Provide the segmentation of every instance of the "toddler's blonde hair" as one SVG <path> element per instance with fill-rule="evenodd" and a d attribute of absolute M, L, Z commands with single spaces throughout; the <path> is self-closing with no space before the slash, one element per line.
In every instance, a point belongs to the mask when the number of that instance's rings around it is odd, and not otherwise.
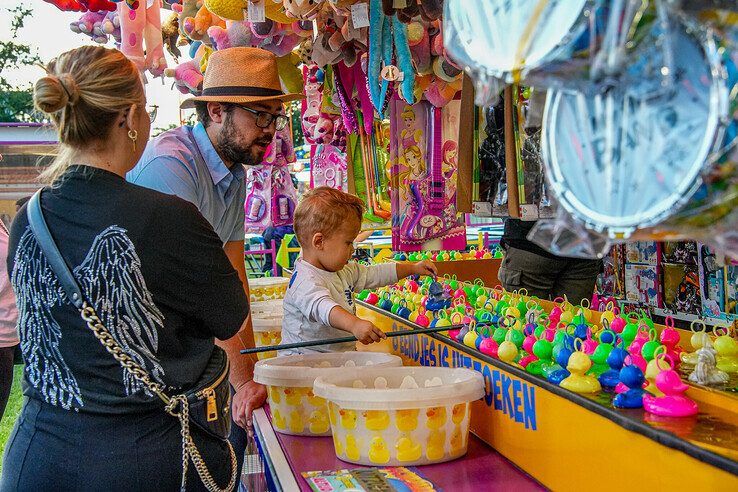
<path fill-rule="evenodd" d="M 308 191 L 303 197 L 295 211 L 294 218 L 294 227 L 298 240 L 303 247 L 310 245 L 312 236 L 321 231 L 327 238 L 346 221 L 348 217 L 355 216 L 360 224 L 364 209 L 364 203 L 360 198 L 326 186 Z"/>

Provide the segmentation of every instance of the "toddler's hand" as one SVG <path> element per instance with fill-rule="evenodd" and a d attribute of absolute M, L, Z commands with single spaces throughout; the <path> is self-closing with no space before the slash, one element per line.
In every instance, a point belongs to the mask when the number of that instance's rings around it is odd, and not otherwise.
<path fill-rule="evenodd" d="M 364 320 L 360 320 L 354 324 L 351 332 L 361 343 L 367 345 L 380 340 L 386 338 L 385 334 L 371 322 Z"/>
<path fill-rule="evenodd" d="M 413 265 L 413 273 L 417 275 L 422 275 L 437 276 L 437 271 L 436 267 L 433 262 L 427 260 L 423 260 Z"/>

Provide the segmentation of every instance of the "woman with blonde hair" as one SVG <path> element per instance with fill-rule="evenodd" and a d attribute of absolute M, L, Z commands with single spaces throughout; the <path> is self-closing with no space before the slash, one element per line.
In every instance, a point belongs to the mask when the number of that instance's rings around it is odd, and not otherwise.
<path fill-rule="evenodd" d="M 216 361 L 227 381 L 227 359 L 214 345 L 214 338 L 227 339 L 236 334 L 249 312 L 240 280 L 228 260 L 217 235 L 192 204 L 178 198 L 127 183 L 124 176 L 140 158 L 148 139 L 151 121 L 141 78 L 134 64 L 118 51 L 89 45 L 62 54 L 47 66 L 47 75 L 35 83 L 34 103 L 55 122 L 60 143 L 60 154 L 44 175 L 50 184 L 40 191 L 40 212 L 81 296 L 67 294 L 69 283 L 39 231 L 36 197 L 21 209 L 11 227 L 8 268 L 18 307 L 18 329 L 24 364 L 24 406 L 5 450 L 0 490 L 173 490 L 177 488 L 223 490 L 235 487 L 235 457 L 226 439 L 196 422 L 199 407 L 187 399 Z M 214 384 L 198 394 L 219 423 L 230 403 L 214 399 Z"/>

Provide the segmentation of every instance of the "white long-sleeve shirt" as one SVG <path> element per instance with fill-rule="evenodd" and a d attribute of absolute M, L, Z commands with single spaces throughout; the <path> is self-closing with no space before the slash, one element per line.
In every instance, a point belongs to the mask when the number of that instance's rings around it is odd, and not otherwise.
<path fill-rule="evenodd" d="M 397 281 L 396 264 L 390 263 L 368 266 L 351 263 L 338 272 L 330 272 L 319 269 L 298 257 L 284 300 L 284 316 L 282 326 L 282 344 L 349 336 L 348 332 L 332 327 L 329 321 L 329 314 L 334 307 L 339 306 L 350 312 L 355 313 L 354 294 L 364 289 L 370 289 L 388 285 Z M 355 349 L 355 343 L 345 343 L 279 351 L 279 355 L 291 355 L 301 353 L 346 351 Z"/>

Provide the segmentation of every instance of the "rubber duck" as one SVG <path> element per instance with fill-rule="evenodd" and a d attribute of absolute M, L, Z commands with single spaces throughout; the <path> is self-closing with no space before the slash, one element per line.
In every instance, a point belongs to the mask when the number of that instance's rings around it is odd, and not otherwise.
<path fill-rule="evenodd" d="M 666 354 L 669 356 L 676 366 L 681 362 L 681 355 L 684 351 L 682 347 L 678 345 L 680 341 L 680 334 L 674 327 L 674 322 L 672 316 L 666 316 L 665 323 L 666 327 L 664 328 L 659 336 L 659 340 L 666 348 Z"/>
<path fill-rule="evenodd" d="M 683 417 L 695 415 L 699 412 L 697 404 L 692 400 L 682 394 L 689 388 L 680 378 L 679 374 L 673 370 L 667 370 L 658 374 L 655 381 L 657 387 L 664 393 L 664 397 L 658 397 L 647 394 L 643 395 L 643 407 L 647 412 L 662 416 L 677 417 Z"/>
<path fill-rule="evenodd" d="M 314 395 L 312 389 L 309 389 L 306 395 L 307 397 L 308 402 L 312 405 L 318 407 L 325 407 L 326 403 L 326 401 L 322 398 Z"/>
<path fill-rule="evenodd" d="M 426 418 L 427 416 L 426 426 L 430 429 L 439 429 L 445 425 L 446 421 L 446 407 L 429 407 L 426 411 Z"/>
<path fill-rule="evenodd" d="M 308 420 L 309 429 L 312 434 L 325 434 L 330 430 L 330 426 L 329 422 L 328 417 L 324 411 L 320 410 L 314 410 L 311 414 Z"/>
<path fill-rule="evenodd" d="M 404 436 L 399 438 L 395 446 L 397 453 L 397 459 L 402 462 L 410 462 L 419 460 L 422 455 L 422 447 L 419 443 L 415 443 L 409 438 Z"/>
<path fill-rule="evenodd" d="M 302 388 L 290 387 L 285 387 L 284 392 L 287 405 L 295 406 L 299 406 L 301 402 L 303 395 Z"/>
<path fill-rule="evenodd" d="M 337 434 L 333 434 L 332 438 L 336 455 L 340 457 L 343 453 L 343 446 Z"/>
<path fill-rule="evenodd" d="M 574 352 L 562 343 L 561 344 L 554 345 L 554 347 L 552 352 L 556 362 L 556 366 L 552 366 L 546 377 L 549 382 L 559 385 L 563 380 L 570 376 L 570 372 L 566 369 L 563 368 L 567 366 L 573 353 Z"/>
<path fill-rule="evenodd" d="M 585 375 L 585 372 L 589 370 L 592 364 L 590 358 L 583 352 L 577 351 L 572 354 L 567 365 L 567 370 L 571 373 L 568 377 L 561 381 L 560 386 L 571 391 L 578 393 L 596 393 L 600 391 L 601 387 L 599 382 L 595 377 Z"/>
<path fill-rule="evenodd" d="M 729 373 L 738 373 L 738 342 L 731 336 L 729 331 L 722 335 L 718 336 L 714 343 L 714 348 L 717 352 L 717 368 L 722 371 Z"/>
<path fill-rule="evenodd" d="M 628 355 L 627 351 L 619 347 L 614 347 L 608 356 L 606 361 L 610 369 L 602 374 L 598 379 L 602 387 L 609 390 L 614 389 L 620 382 L 619 376 L 622 368 Z"/>
<path fill-rule="evenodd" d="M 288 424 L 290 431 L 297 434 L 303 432 L 304 428 L 304 423 L 301 414 L 297 410 L 293 410 L 290 414 Z"/>
<path fill-rule="evenodd" d="M 418 420 L 419 410 L 415 409 L 410 409 L 406 410 L 396 410 L 395 416 L 395 420 L 396 426 L 399 431 L 406 432 L 412 431 L 417 428 Z"/>
<path fill-rule="evenodd" d="M 379 464 L 385 464 L 389 462 L 390 458 L 390 454 L 385 442 L 381 437 L 378 436 L 373 438 L 370 443 L 368 455 L 369 459 L 372 463 Z"/>
<path fill-rule="evenodd" d="M 604 343 L 600 343 L 596 348 L 591 355 L 591 359 L 593 364 L 587 374 L 598 377 L 604 373 L 609 369 L 609 365 L 607 363 L 607 359 L 612 351 L 614 346 Z"/>
<path fill-rule="evenodd" d="M 621 393 L 615 396 L 612 404 L 617 408 L 641 408 L 643 405 L 644 391 L 642 388 L 645 378 L 643 373 L 636 365 L 625 366 L 620 370 L 619 377 L 621 383 L 627 387 L 627 391 Z"/>
<path fill-rule="evenodd" d="M 278 409 L 274 409 L 272 413 L 272 418 L 275 428 L 283 430 L 287 429 L 287 426 L 285 418 L 283 417 Z"/>
<path fill-rule="evenodd" d="M 707 328 L 704 322 L 700 320 L 695 320 L 691 323 L 690 327 L 692 334 L 690 338 L 690 343 L 694 351 L 690 353 L 688 352 L 684 352 L 680 355 L 680 359 L 684 364 L 695 365 L 697 362 L 697 350 L 703 347 L 706 342 L 710 340 L 710 336 L 706 331 Z"/>
<path fill-rule="evenodd" d="M 380 431 L 386 429 L 389 425 L 390 421 L 388 412 L 385 411 L 370 410 L 363 412 L 366 428 L 373 431 Z"/>
<path fill-rule="evenodd" d="M 360 450 L 358 445 L 356 439 L 353 434 L 347 434 L 346 439 L 346 457 L 350 460 L 357 461 L 360 457 Z"/>
<path fill-rule="evenodd" d="M 442 459 L 445 453 L 446 430 L 434 430 L 430 431 L 426 448 L 426 457 L 430 460 L 436 461 Z"/>
<path fill-rule="evenodd" d="M 341 421 L 341 425 L 344 429 L 351 430 L 356 428 L 356 423 L 357 417 L 355 411 L 342 409 L 338 411 Z"/>
<path fill-rule="evenodd" d="M 479 349 L 482 353 L 491 357 L 498 358 L 498 351 L 499 347 L 497 343 L 493 338 L 489 337 L 490 338 L 484 338 L 480 343 Z"/>
<path fill-rule="evenodd" d="M 452 411 L 452 422 L 455 424 L 459 424 L 463 421 L 467 414 L 468 404 L 464 403 L 460 403 L 453 406 Z"/>
<path fill-rule="evenodd" d="M 282 397 L 281 399 L 281 394 L 280 387 L 274 386 L 268 386 L 270 402 L 273 404 L 279 405 L 281 403 Z"/>
<path fill-rule="evenodd" d="M 708 340 L 697 352 L 698 359 L 693 372 L 688 376 L 689 381 L 703 385 L 719 385 L 727 383 L 729 379 L 728 373 L 717 368 L 716 359 L 717 352 L 713 347 L 711 342 Z"/>
<path fill-rule="evenodd" d="M 450 441 L 450 453 L 452 456 L 456 456 L 464 452 L 465 445 L 464 440 L 464 435 L 461 431 L 461 426 L 456 425 L 452 433 Z"/>

